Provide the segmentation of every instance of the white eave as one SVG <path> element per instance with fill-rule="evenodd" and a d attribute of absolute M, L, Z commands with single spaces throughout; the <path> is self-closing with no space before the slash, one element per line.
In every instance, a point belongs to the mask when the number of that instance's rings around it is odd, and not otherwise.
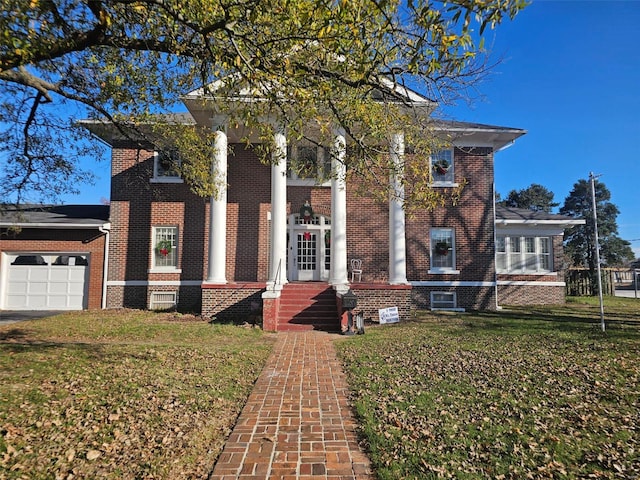
<path fill-rule="evenodd" d="M 17 227 L 26 229 L 27 228 L 40 228 L 63 229 L 97 229 L 110 230 L 111 226 L 111 222 L 101 223 L 74 223 L 40 222 L 10 222 L 0 221 L 0 227 L 5 228 Z"/>
<path fill-rule="evenodd" d="M 514 141 L 528 132 L 523 129 L 496 126 L 459 122 L 438 122 L 433 126 L 434 130 L 445 133 L 449 140 L 454 146 L 465 147 L 491 147 L 494 151 L 498 151 L 508 147 L 515 142 Z"/>

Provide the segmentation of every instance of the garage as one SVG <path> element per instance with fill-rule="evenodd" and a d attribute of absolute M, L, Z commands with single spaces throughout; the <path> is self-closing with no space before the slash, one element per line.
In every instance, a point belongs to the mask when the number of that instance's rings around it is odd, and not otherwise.
<path fill-rule="evenodd" d="M 110 232 L 109 205 L 22 205 L 0 209 L 0 315 L 3 310 L 66 310 L 97 309 L 104 308 L 106 297 L 106 278 Z"/>
<path fill-rule="evenodd" d="M 7 276 L 8 280 L 3 305 L 7 310 L 81 310 L 87 307 L 87 289 L 89 266 L 89 255 L 80 253 L 20 253 L 6 254 L 8 269 Z"/>

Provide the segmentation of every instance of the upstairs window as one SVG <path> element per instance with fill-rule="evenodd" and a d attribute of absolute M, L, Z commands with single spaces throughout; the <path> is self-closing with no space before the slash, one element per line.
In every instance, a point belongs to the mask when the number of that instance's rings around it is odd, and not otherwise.
<path fill-rule="evenodd" d="M 183 182 L 178 172 L 181 165 L 181 160 L 178 151 L 174 149 L 168 149 L 154 152 L 154 170 L 153 181 L 157 182 L 176 183 Z"/>
<path fill-rule="evenodd" d="M 153 227 L 153 269 L 172 270 L 177 269 L 178 263 L 178 227 L 163 227 Z"/>
<path fill-rule="evenodd" d="M 430 246 L 431 266 L 430 273 L 457 273 L 455 270 L 455 241 L 454 230 L 449 228 L 437 228 L 430 231 Z"/>
<path fill-rule="evenodd" d="M 324 182 L 330 178 L 331 170 L 331 157 L 329 153 L 325 148 L 314 145 L 293 145 L 288 152 L 288 162 L 287 175 L 290 180 L 311 180 L 315 182 Z"/>
<path fill-rule="evenodd" d="M 513 236 L 498 236 L 496 240 L 496 268 L 498 272 L 509 273 L 546 273 L 552 271 L 552 258 L 551 239 L 547 237 Z"/>
<path fill-rule="evenodd" d="M 452 185 L 454 182 L 454 157 L 452 148 L 446 150 L 442 150 L 430 156 L 431 169 L 433 177 L 434 186 Z"/>

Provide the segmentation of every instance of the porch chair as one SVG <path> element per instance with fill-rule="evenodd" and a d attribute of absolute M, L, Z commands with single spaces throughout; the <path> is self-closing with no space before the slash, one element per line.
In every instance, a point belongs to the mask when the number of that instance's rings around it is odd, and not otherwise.
<path fill-rule="evenodd" d="M 351 259 L 350 263 L 351 269 L 351 282 L 353 283 L 356 276 L 358 277 L 358 281 L 361 282 L 362 272 L 362 260 L 360 259 Z"/>

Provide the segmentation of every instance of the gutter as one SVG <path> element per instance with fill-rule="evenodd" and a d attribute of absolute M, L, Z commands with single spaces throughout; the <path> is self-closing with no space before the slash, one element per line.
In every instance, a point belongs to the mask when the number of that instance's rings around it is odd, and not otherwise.
<path fill-rule="evenodd" d="M 106 309 L 107 285 L 109 258 L 110 229 L 111 225 L 110 223 L 106 223 L 98 227 L 98 229 L 101 233 L 105 234 L 105 239 L 103 259 L 103 273 L 102 288 L 101 309 Z"/>
<path fill-rule="evenodd" d="M 29 222 L 23 222 L 19 223 L 11 222 L 0 222 L 0 227 L 7 228 L 13 227 L 30 228 L 39 228 L 62 229 L 77 229 L 98 228 L 99 230 L 104 227 L 104 225 L 110 225 L 108 223 L 101 226 L 95 223 L 91 224 L 82 224 L 60 223 L 51 223 Z"/>

